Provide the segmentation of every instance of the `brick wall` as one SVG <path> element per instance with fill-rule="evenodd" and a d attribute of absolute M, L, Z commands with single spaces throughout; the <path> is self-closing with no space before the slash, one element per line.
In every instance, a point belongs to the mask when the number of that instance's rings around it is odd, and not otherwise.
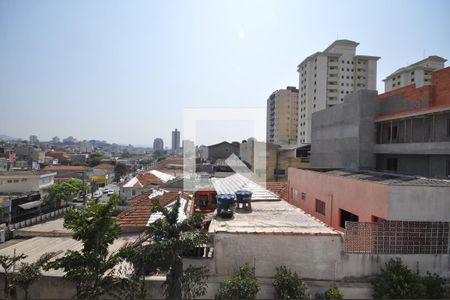
<path fill-rule="evenodd" d="M 443 69 L 436 71 L 432 73 L 432 82 L 433 86 L 432 93 L 433 96 L 431 101 L 430 106 L 435 106 L 447 104 L 450 104 L 450 67 L 448 67 Z"/>

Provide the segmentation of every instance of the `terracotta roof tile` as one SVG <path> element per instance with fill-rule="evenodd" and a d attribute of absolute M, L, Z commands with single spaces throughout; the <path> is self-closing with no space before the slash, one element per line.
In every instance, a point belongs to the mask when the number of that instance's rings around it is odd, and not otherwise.
<path fill-rule="evenodd" d="M 43 169 L 46 171 L 86 171 L 91 169 L 91 168 L 84 166 L 76 166 L 58 165 L 50 165 L 52 166 L 47 166 Z"/>
<path fill-rule="evenodd" d="M 266 184 L 266 188 L 271 191 L 278 195 L 285 200 L 289 199 L 288 198 L 288 194 L 287 183 L 285 182 L 267 182 Z"/>
<path fill-rule="evenodd" d="M 132 207 L 121 213 L 116 219 L 117 224 L 123 228 L 136 228 L 145 227 L 152 213 L 151 211 L 152 207 L 151 202 L 153 200 L 148 198 L 153 191 L 147 191 L 143 193 L 130 199 L 129 202 L 131 203 Z M 178 192 L 165 192 L 164 194 L 156 197 L 160 202 L 161 206 L 166 206 L 176 200 L 179 194 Z M 187 194 L 183 194 L 184 197 L 189 197 Z"/>
<path fill-rule="evenodd" d="M 159 185 L 162 183 L 163 183 L 158 177 L 152 174 L 148 173 L 144 173 L 137 176 L 138 181 L 144 186 L 153 185 Z"/>

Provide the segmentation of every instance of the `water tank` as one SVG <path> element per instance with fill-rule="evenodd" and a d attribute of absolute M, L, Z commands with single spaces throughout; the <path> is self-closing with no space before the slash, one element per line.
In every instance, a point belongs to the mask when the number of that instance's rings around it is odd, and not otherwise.
<path fill-rule="evenodd" d="M 252 192 L 245 190 L 240 190 L 236 192 L 235 191 L 237 205 L 236 209 L 241 209 L 249 211 L 251 211 L 251 204 Z"/>
<path fill-rule="evenodd" d="M 216 196 L 217 202 L 217 215 L 223 218 L 231 218 L 233 214 L 232 205 L 234 200 L 234 196 L 230 194 L 219 194 Z"/>

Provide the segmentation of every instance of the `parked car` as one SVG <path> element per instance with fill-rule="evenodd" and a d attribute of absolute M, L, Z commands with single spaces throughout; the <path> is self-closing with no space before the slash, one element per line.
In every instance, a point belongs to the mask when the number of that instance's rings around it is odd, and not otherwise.
<path fill-rule="evenodd" d="M 108 190 L 107 195 L 110 196 L 114 194 L 114 192 L 111 188 L 111 190 Z"/>
<path fill-rule="evenodd" d="M 99 190 L 95 192 L 94 191 L 93 197 L 94 199 L 98 199 L 101 198 L 101 197 L 103 193 Z"/>

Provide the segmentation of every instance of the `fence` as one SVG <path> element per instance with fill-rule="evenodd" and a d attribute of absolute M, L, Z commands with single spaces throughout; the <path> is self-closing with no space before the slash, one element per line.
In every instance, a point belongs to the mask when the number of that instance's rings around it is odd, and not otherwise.
<path fill-rule="evenodd" d="M 42 222 L 58 217 L 62 215 L 70 209 L 69 207 L 64 207 L 66 208 L 62 208 L 43 214 L 15 223 L 11 224 L 8 227 L 10 231 L 13 230 L 18 229 L 36 224 Z"/>
<path fill-rule="evenodd" d="M 374 223 L 362 222 L 346 222 L 345 239 L 345 252 L 352 253 L 398 254 L 445 254 L 449 253 L 449 222 L 424 222 L 402 221 L 383 221 Z"/>

